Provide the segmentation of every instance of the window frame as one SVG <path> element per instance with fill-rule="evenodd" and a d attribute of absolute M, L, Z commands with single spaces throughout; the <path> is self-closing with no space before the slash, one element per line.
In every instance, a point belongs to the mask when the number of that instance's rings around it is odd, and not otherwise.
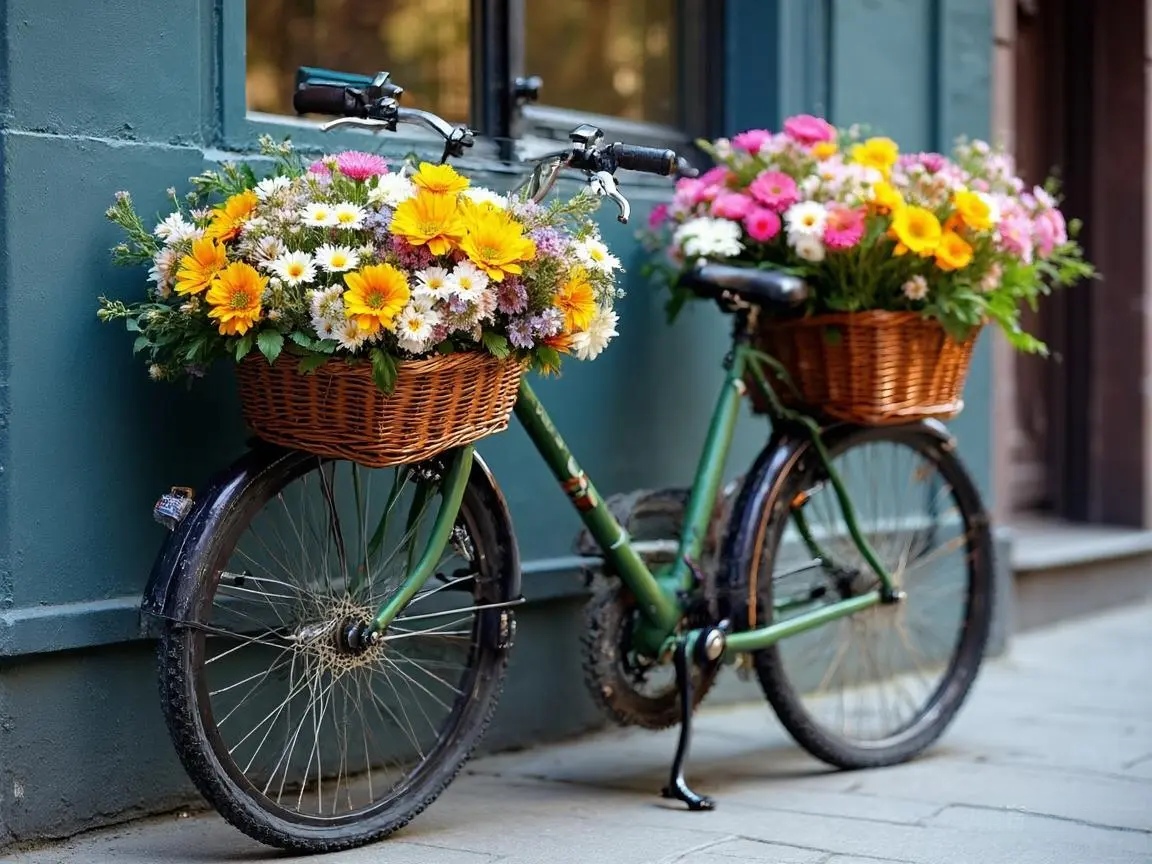
<path fill-rule="evenodd" d="M 516 103 L 513 90 L 515 79 L 533 71 L 524 69 L 524 0 L 471 0 L 471 124 L 478 137 L 466 158 L 454 161 L 462 167 L 504 173 L 523 173 L 523 160 L 558 147 L 556 141 L 567 142 L 567 132 L 581 123 L 591 123 L 604 131 L 605 140 L 674 148 L 691 157 L 695 138 L 717 136 L 723 121 L 725 0 L 676 0 L 674 7 L 678 64 L 677 101 L 681 115 L 676 126 L 636 121 L 549 105 Z M 220 29 L 219 90 L 221 124 L 218 137 L 225 149 L 250 151 L 264 133 L 278 139 L 290 135 L 299 149 L 320 152 L 342 147 L 359 147 L 397 155 L 411 152 L 439 156 L 443 144 L 435 134 L 406 126 L 394 134 L 375 134 L 360 130 L 321 133 L 319 121 L 291 115 L 266 114 L 247 110 L 246 2 L 214 0 Z"/>

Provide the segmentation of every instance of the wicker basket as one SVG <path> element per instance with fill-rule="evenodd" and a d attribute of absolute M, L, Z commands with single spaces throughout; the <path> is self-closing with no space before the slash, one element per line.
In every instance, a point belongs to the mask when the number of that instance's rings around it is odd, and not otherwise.
<path fill-rule="evenodd" d="M 521 362 L 503 361 L 481 352 L 461 352 L 422 360 L 397 362 L 397 382 L 393 394 L 385 395 L 375 385 L 369 363 L 331 360 L 311 374 L 303 375 L 297 371 L 297 359 L 283 354 L 272 366 L 259 354 L 250 354 L 236 368 L 245 421 L 260 438 L 279 445 L 375 467 L 413 463 L 506 429 L 525 366 Z"/>
<path fill-rule="evenodd" d="M 856 313 L 823 315 L 761 324 L 756 346 L 780 361 L 800 395 L 799 400 L 784 381 L 777 384 L 775 390 L 785 405 L 801 407 L 819 417 L 867 425 L 897 424 L 930 417 L 945 418 L 957 415 L 963 407 L 962 393 L 979 328 L 961 343 L 950 337 L 939 323 L 912 312 L 871 311 Z M 769 405 L 758 387 L 749 382 L 754 412 L 765 413 Z"/>

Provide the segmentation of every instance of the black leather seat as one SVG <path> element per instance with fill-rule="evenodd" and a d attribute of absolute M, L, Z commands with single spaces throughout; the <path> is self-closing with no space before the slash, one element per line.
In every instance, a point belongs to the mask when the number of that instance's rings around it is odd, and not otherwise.
<path fill-rule="evenodd" d="M 682 276 L 687 286 L 703 296 L 720 299 L 725 291 L 749 303 L 786 309 L 797 307 L 809 298 L 809 286 L 801 278 L 775 270 L 722 264 L 700 261 Z"/>

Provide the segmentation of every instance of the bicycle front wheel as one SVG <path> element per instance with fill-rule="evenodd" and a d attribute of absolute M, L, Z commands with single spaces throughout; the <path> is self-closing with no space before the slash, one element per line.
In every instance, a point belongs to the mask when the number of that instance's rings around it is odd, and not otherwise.
<path fill-rule="evenodd" d="M 230 823 L 261 842 L 286 849 L 321 852 L 350 848 L 379 839 L 408 823 L 445 789 L 472 753 L 493 715 L 505 673 L 512 626 L 510 586 L 517 584 L 514 543 L 499 518 L 499 497 L 484 471 L 474 466 L 448 547 L 434 575 L 375 643 L 361 638 L 379 606 L 395 593 L 419 556 L 440 505 L 442 479 L 428 464 L 379 470 L 287 452 L 244 474 L 247 486 L 226 506 L 200 505 L 222 514 L 175 570 L 191 595 L 187 620 L 166 624 L 159 645 L 159 673 L 165 716 L 179 756 L 200 791 Z"/>
<path fill-rule="evenodd" d="M 853 430 L 829 444 L 831 462 L 847 487 L 859 526 L 903 598 L 800 633 L 752 656 L 761 686 L 783 725 L 800 745 L 822 761 L 844 769 L 876 767 L 907 761 L 928 747 L 945 731 L 966 698 L 982 662 L 992 615 L 993 576 L 990 531 L 977 489 L 945 438 L 923 425 Z M 752 565 L 744 586 L 746 604 L 760 624 L 778 621 L 877 589 L 880 583 L 847 531 L 845 518 L 823 465 L 813 456 L 789 473 L 754 516 L 747 536 L 763 538 L 761 547 L 748 549 Z"/>

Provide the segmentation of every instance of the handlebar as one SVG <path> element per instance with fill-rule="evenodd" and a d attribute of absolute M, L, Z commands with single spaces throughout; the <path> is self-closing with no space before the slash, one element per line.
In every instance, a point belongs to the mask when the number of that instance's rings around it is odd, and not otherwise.
<path fill-rule="evenodd" d="M 389 73 L 381 72 L 372 77 L 312 67 L 299 67 L 297 74 L 297 88 L 293 96 L 293 106 L 297 113 L 334 114 L 337 118 L 321 125 L 323 131 L 344 127 L 394 131 L 402 123 L 422 126 L 440 135 L 446 142 L 442 162 L 451 156 L 460 157 L 475 141 L 475 132 L 463 124 L 453 124 L 430 112 L 399 107 L 399 100 L 404 90 L 390 81 Z M 549 154 L 536 161 L 530 176 L 519 188 L 529 185 L 533 200 L 539 201 L 550 191 L 561 171 L 566 168 L 585 171 L 594 190 L 613 199 L 620 209 L 619 221 L 628 222 L 629 204 L 617 189 L 614 174 L 621 169 L 664 176 L 695 176 L 698 172 L 673 150 L 620 143 L 602 144 L 603 131 L 589 124 L 582 124 L 568 133 L 572 145 L 565 150 Z M 543 176 L 545 166 L 549 166 L 548 177 Z"/>

